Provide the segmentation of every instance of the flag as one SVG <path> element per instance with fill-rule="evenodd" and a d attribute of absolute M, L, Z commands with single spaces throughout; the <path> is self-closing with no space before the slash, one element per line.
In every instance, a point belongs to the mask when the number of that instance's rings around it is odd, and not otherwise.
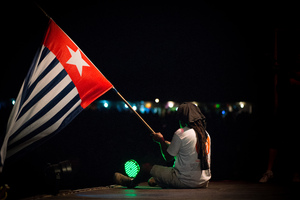
<path fill-rule="evenodd" d="M 95 100 L 113 87 L 113 86 L 94 65 L 71 39 L 63 31 L 51 18 L 46 32 L 43 44 L 36 54 L 26 77 L 21 88 L 9 118 L 5 137 L 0 150 L 0 172 L 1 172 L 5 161 L 21 154 L 35 147 L 48 139 L 57 133 L 69 123 L 85 108 Z"/>

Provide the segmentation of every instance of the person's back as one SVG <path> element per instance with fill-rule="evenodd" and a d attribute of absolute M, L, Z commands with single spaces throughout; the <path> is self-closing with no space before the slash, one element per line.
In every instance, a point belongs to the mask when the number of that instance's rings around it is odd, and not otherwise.
<path fill-rule="evenodd" d="M 202 170 L 200 163 L 201 162 L 198 158 L 198 154 L 196 148 L 197 140 L 196 133 L 194 129 L 189 127 L 186 127 L 179 129 L 175 132 L 171 143 L 167 150 L 169 154 L 176 157 L 175 164 L 174 162 L 174 167 L 176 170 L 177 176 L 180 181 L 189 187 L 195 188 L 199 187 L 203 187 L 203 183 L 204 184 L 211 178 L 211 174 L 210 169 Z M 206 148 L 207 154 L 207 158 L 210 167 L 210 150 L 211 142 L 209 134 L 206 132 L 207 136 Z"/>

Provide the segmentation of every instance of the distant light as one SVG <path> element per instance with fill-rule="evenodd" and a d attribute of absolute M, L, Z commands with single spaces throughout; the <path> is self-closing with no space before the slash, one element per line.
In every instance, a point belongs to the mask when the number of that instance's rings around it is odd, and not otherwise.
<path fill-rule="evenodd" d="M 215 104 L 215 108 L 220 108 L 220 104 Z"/>
<path fill-rule="evenodd" d="M 151 103 L 149 102 L 148 101 L 145 105 L 146 108 L 150 109 L 151 107 Z"/>
<path fill-rule="evenodd" d="M 173 108 L 174 104 L 174 102 L 172 101 L 168 101 L 168 103 L 167 104 L 169 108 Z"/>
<path fill-rule="evenodd" d="M 132 109 L 137 110 L 137 107 L 135 105 L 131 107 L 134 108 Z"/>
<path fill-rule="evenodd" d="M 245 102 L 239 102 L 240 107 L 243 108 L 244 108 L 245 104 Z"/>
<path fill-rule="evenodd" d="M 233 111 L 233 107 L 230 105 L 228 105 L 228 111 L 231 112 Z"/>
<path fill-rule="evenodd" d="M 106 108 L 108 107 L 108 103 L 106 101 L 104 104 L 105 109 Z"/>
<path fill-rule="evenodd" d="M 124 104 L 125 108 L 128 108 L 127 104 Z"/>
<path fill-rule="evenodd" d="M 12 103 L 11 101 L 12 105 L 13 105 L 17 102 L 13 99 L 12 98 Z"/>
<path fill-rule="evenodd" d="M 225 110 L 222 110 L 222 115 L 224 115 L 226 113 Z"/>
<path fill-rule="evenodd" d="M 155 100 L 156 103 L 159 103 L 160 100 L 157 98 Z"/>
<path fill-rule="evenodd" d="M 198 103 L 194 101 L 192 103 L 197 106 L 198 106 Z"/>
<path fill-rule="evenodd" d="M 145 109 L 144 105 L 141 105 L 139 111 L 140 109 L 140 111 L 143 115 L 145 111 Z"/>

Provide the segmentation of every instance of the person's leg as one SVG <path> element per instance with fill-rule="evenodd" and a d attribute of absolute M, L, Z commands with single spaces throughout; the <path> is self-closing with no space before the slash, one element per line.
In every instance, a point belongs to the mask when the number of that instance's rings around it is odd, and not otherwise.
<path fill-rule="evenodd" d="M 189 187 L 185 185 L 177 178 L 176 171 L 175 169 L 171 167 L 167 167 L 158 165 L 154 165 L 151 170 L 150 173 L 150 174 L 158 185 L 163 188 L 189 188 Z"/>
<path fill-rule="evenodd" d="M 148 181 L 148 185 L 152 187 L 154 187 L 158 185 L 153 177 L 151 177 Z"/>
<path fill-rule="evenodd" d="M 269 151 L 269 155 L 268 166 L 267 171 L 270 170 L 268 171 L 272 171 L 274 164 L 275 159 L 277 155 L 277 149 L 273 148 L 270 148 Z"/>
<path fill-rule="evenodd" d="M 120 173 L 117 172 L 115 173 L 113 178 L 115 183 L 119 185 L 125 186 L 129 188 L 133 188 L 137 186 L 138 185 L 134 182 L 133 181 L 134 179 L 124 175 Z"/>
<path fill-rule="evenodd" d="M 128 188 L 132 188 L 136 187 L 139 183 L 143 182 L 145 179 L 146 177 L 146 181 L 148 179 L 150 175 L 150 171 L 151 171 L 153 165 L 152 165 L 149 163 L 143 163 L 145 164 L 141 165 L 141 169 L 140 171 L 135 178 L 131 178 L 120 173 L 115 173 L 114 176 L 114 182 L 117 184 L 128 187 Z"/>
<path fill-rule="evenodd" d="M 277 156 L 277 149 L 273 148 L 270 148 L 269 150 L 269 154 L 267 170 L 263 175 L 263 176 L 259 181 L 259 182 L 264 183 L 268 182 L 269 180 L 269 179 L 273 178 L 273 168 L 275 160 L 275 159 Z"/>

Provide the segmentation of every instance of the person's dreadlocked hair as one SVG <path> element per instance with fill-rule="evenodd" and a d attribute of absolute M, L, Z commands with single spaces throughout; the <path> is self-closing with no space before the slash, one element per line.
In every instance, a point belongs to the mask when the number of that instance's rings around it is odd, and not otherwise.
<path fill-rule="evenodd" d="M 186 103 L 181 104 L 178 108 L 177 114 L 178 118 L 183 124 L 187 124 L 190 128 L 193 128 L 196 133 L 197 141 L 196 148 L 198 155 L 198 159 L 200 159 L 201 167 L 202 170 L 206 170 L 209 169 L 208 159 L 207 156 L 206 143 L 208 135 L 207 136 L 206 129 L 206 124 L 205 117 L 201 112 L 199 108 L 194 104 L 190 102 L 186 102 Z"/>
<path fill-rule="evenodd" d="M 198 154 L 198 158 L 202 159 L 201 160 L 201 169 L 204 170 L 209 169 L 209 167 L 207 157 L 207 152 L 208 154 L 206 147 L 207 136 L 206 131 L 206 124 L 205 120 L 199 120 L 192 123 L 189 123 L 189 126 L 195 130 L 197 139 L 196 149 Z"/>

